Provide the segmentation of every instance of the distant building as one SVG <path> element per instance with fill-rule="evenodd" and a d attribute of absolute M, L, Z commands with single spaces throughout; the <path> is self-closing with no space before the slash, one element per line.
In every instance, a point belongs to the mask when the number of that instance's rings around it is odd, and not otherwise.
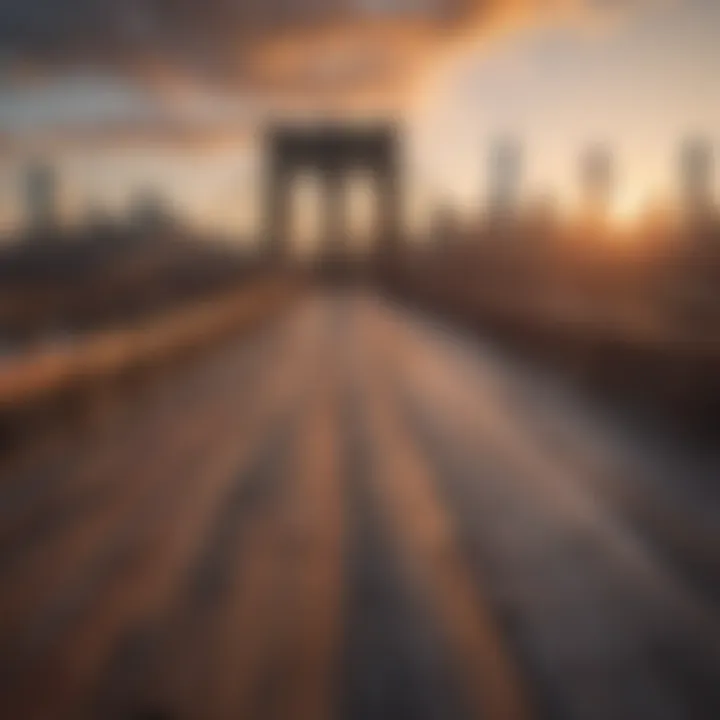
<path fill-rule="evenodd" d="M 456 210 L 451 204 L 443 202 L 438 204 L 434 209 L 430 221 L 430 236 L 432 244 L 439 249 L 445 249 L 457 243 L 461 235 L 461 223 Z"/>
<path fill-rule="evenodd" d="M 90 200 L 86 206 L 82 226 L 85 233 L 95 237 L 106 236 L 112 233 L 116 228 L 116 222 L 112 215 L 104 205 L 96 200 Z"/>
<path fill-rule="evenodd" d="M 36 236 L 40 235 L 44 236 L 56 230 L 58 226 L 58 201 L 57 178 L 55 170 L 49 165 L 44 163 L 35 163 L 28 168 L 25 181 L 25 197 L 26 229 L 30 235 Z"/>
<path fill-rule="evenodd" d="M 586 150 L 580 160 L 580 181 L 584 210 L 588 215 L 597 219 L 606 219 L 612 201 L 614 188 L 614 165 L 612 151 L 603 145 L 594 145 Z"/>
<path fill-rule="evenodd" d="M 133 232 L 145 236 L 153 234 L 161 234 L 166 232 L 174 226 L 174 219 L 166 201 L 157 191 L 146 189 L 136 193 L 131 200 L 128 219 L 130 228 Z"/>
<path fill-rule="evenodd" d="M 525 229 L 529 235 L 535 239 L 538 244 L 554 239 L 560 228 L 560 216 L 557 197 L 549 191 L 535 196 L 528 204 L 523 216 Z"/>
<path fill-rule="evenodd" d="M 706 220 L 712 216 L 714 203 L 713 194 L 714 170 L 714 160 L 712 144 L 700 138 L 693 138 L 685 141 L 681 147 L 679 161 L 680 185 L 681 200 L 686 220 L 693 222 Z"/>
<path fill-rule="evenodd" d="M 517 141 L 505 138 L 495 142 L 490 151 L 488 166 L 488 212 L 490 223 L 509 221 L 517 216 L 522 178 L 523 155 L 521 146 Z"/>

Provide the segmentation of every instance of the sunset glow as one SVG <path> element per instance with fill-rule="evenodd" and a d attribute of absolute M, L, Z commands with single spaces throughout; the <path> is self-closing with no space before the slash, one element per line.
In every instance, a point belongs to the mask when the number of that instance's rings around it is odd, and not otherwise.
<path fill-rule="evenodd" d="M 614 221 L 626 224 L 639 215 L 648 197 L 676 195 L 676 148 L 687 134 L 703 135 L 716 143 L 720 117 L 720 56 L 716 43 L 720 11 L 713 1 L 620 3 L 610 15 L 591 2 L 558 3 L 556 9 L 539 12 L 530 0 L 493 15 L 466 25 L 434 24 L 433 13 L 406 17 L 380 3 L 365 32 L 354 24 L 327 24 L 318 29 L 276 35 L 259 45 L 253 67 L 274 77 L 257 75 L 250 85 L 237 84 L 234 91 L 209 75 L 206 85 L 186 81 L 144 84 L 120 65 L 109 74 L 99 66 L 90 71 L 39 69 L 31 81 L 12 71 L 0 80 L 0 139 L 5 157 L 0 176 L 2 226 L 8 228 L 20 221 L 15 188 L 29 158 L 43 156 L 56 160 L 63 180 L 67 222 L 78 222 L 86 203 L 99 203 L 117 212 L 138 185 L 154 185 L 196 223 L 244 232 L 254 227 L 254 186 L 247 168 L 256 164 L 252 125 L 265 116 L 391 114 L 409 128 L 408 161 L 414 171 L 408 201 L 415 222 L 422 223 L 437 194 L 449 195 L 460 205 L 480 211 L 484 202 L 487 152 L 497 134 L 516 136 L 524 148 L 523 192 L 529 201 L 539 194 L 552 194 L 567 214 L 579 210 L 576 162 L 586 144 L 604 140 L 615 152 L 617 196 L 612 204 Z M 317 81 L 318 94 L 309 87 L 313 64 L 325 79 Z M 342 69 L 364 76 L 349 85 Z M 305 72 L 297 62 L 309 63 Z"/>

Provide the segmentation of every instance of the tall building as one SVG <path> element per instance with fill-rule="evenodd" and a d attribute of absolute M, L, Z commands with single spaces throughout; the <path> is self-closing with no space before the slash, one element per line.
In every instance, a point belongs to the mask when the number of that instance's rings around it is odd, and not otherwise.
<path fill-rule="evenodd" d="M 505 138 L 495 142 L 490 151 L 488 173 L 488 213 L 491 221 L 505 221 L 517 216 L 522 176 L 522 169 L 523 155 L 521 146 L 516 140 Z"/>
<path fill-rule="evenodd" d="M 455 208 L 450 204 L 446 202 L 441 202 L 435 207 L 430 220 L 430 235 L 433 245 L 439 249 L 446 249 L 454 244 L 458 241 L 461 234 L 461 229 L 459 219 Z"/>
<path fill-rule="evenodd" d="M 129 226 L 134 232 L 142 234 L 153 234 L 168 230 L 173 224 L 172 214 L 166 200 L 159 192 L 152 188 L 144 188 L 135 192 L 130 201 L 129 210 Z"/>
<path fill-rule="evenodd" d="M 706 219 L 712 214 L 713 203 L 714 159 L 712 145 L 708 141 L 698 138 L 693 138 L 685 141 L 681 147 L 679 161 L 681 201 L 686 218 L 691 221 L 696 221 Z"/>
<path fill-rule="evenodd" d="M 606 218 L 613 198 L 614 182 L 613 155 L 609 148 L 600 144 L 592 146 L 585 151 L 581 158 L 580 167 L 580 182 L 583 205 L 586 213 L 598 219 Z"/>
<path fill-rule="evenodd" d="M 25 185 L 26 226 L 28 231 L 33 235 L 49 233 L 57 228 L 57 178 L 56 173 L 50 165 L 39 162 L 31 165 L 27 171 Z"/>

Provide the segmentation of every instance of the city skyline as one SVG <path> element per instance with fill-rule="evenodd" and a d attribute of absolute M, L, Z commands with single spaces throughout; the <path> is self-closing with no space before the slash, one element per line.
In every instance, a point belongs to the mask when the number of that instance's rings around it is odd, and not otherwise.
<path fill-rule="evenodd" d="M 720 27 L 720 8 L 709 0 L 679 2 L 619 3 L 626 11 L 602 22 L 554 13 L 540 21 L 511 23 L 508 31 L 479 33 L 450 59 L 439 53 L 408 100 L 404 96 L 400 118 L 407 128 L 408 205 L 412 220 L 423 225 L 436 201 L 448 201 L 464 210 L 478 209 L 487 193 L 484 159 L 489 145 L 499 136 L 513 136 L 522 144 L 524 157 L 523 196 L 529 198 L 553 194 L 563 212 L 578 208 L 577 158 L 588 146 L 599 143 L 612 150 L 617 174 L 613 214 L 618 220 L 632 220 L 646 204 L 670 201 L 678 195 L 677 152 L 686 137 L 700 137 L 717 149 L 720 124 L 720 94 L 714 81 L 720 72 L 720 53 L 714 40 Z M 63 186 L 63 213 L 66 218 L 81 217 L 88 203 L 119 213 L 137 187 L 156 187 L 195 224 L 245 234 L 255 229 L 257 159 L 251 130 L 258 119 L 252 95 L 185 89 L 159 96 L 127 77 L 103 75 L 96 69 L 82 73 L 65 72 L 33 82 L 4 77 L 0 86 L 0 124 L 5 156 L 0 172 L 0 225 L 7 230 L 17 224 L 22 214 L 17 191 L 25 166 L 39 155 L 57 167 Z M 372 103 L 353 109 L 353 113 L 373 112 Z"/>
<path fill-rule="evenodd" d="M 491 141 L 479 165 L 484 167 L 484 194 L 479 192 L 469 204 L 445 192 L 430 198 L 421 217 L 405 209 L 413 200 L 404 197 L 404 216 L 409 231 L 423 234 L 433 226 L 437 210 L 452 214 L 463 223 L 474 223 L 502 215 L 533 213 L 539 203 L 563 222 L 581 218 L 589 212 L 618 230 L 637 228 L 647 214 L 658 210 L 657 198 L 649 195 L 634 215 L 622 216 L 618 212 L 616 177 L 622 168 L 610 145 L 594 143 L 578 150 L 574 164 L 577 199 L 574 204 L 559 203 L 559 196 L 549 189 L 544 193 L 528 193 L 526 178 L 531 167 L 523 144 L 516 138 L 508 136 Z M 43 227 L 82 228 L 101 214 L 108 222 L 132 224 L 139 198 L 151 197 L 182 223 L 201 230 L 221 231 L 252 241 L 262 228 L 262 199 L 257 191 L 252 194 L 254 222 L 232 226 L 204 225 L 175 197 L 159 184 L 145 181 L 128 187 L 114 206 L 91 194 L 68 215 L 62 174 L 52 162 L 36 157 L 21 169 L 14 191 L 18 199 L 15 225 L 6 230 L 11 237 Z M 676 145 L 671 167 L 674 177 L 672 196 L 665 197 L 662 205 L 665 217 L 680 220 L 690 214 L 717 212 L 719 195 L 716 180 L 716 156 L 713 144 L 702 136 L 681 138 Z M 289 185 L 290 230 L 293 237 L 305 244 L 319 240 L 322 228 L 322 198 L 324 183 L 321 173 L 306 168 L 292 178 Z M 375 212 L 373 179 L 361 170 L 350 170 L 345 181 L 350 233 L 355 236 L 371 235 Z M 412 179 L 403 178 L 403 185 L 412 184 Z"/>

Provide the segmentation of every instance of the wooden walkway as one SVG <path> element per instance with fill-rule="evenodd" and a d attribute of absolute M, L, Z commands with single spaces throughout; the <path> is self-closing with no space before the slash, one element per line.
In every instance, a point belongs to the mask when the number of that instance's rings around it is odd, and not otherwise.
<path fill-rule="evenodd" d="M 664 460 L 616 437 L 590 409 L 483 344 L 461 338 L 370 295 L 309 297 L 251 338 L 229 342 L 99 406 L 91 423 L 44 438 L 0 480 L 0 717 L 8 720 L 165 718 L 169 720 L 389 718 L 426 720 L 551 718 L 627 720 L 720 717 L 720 507 L 706 500 Z"/>

